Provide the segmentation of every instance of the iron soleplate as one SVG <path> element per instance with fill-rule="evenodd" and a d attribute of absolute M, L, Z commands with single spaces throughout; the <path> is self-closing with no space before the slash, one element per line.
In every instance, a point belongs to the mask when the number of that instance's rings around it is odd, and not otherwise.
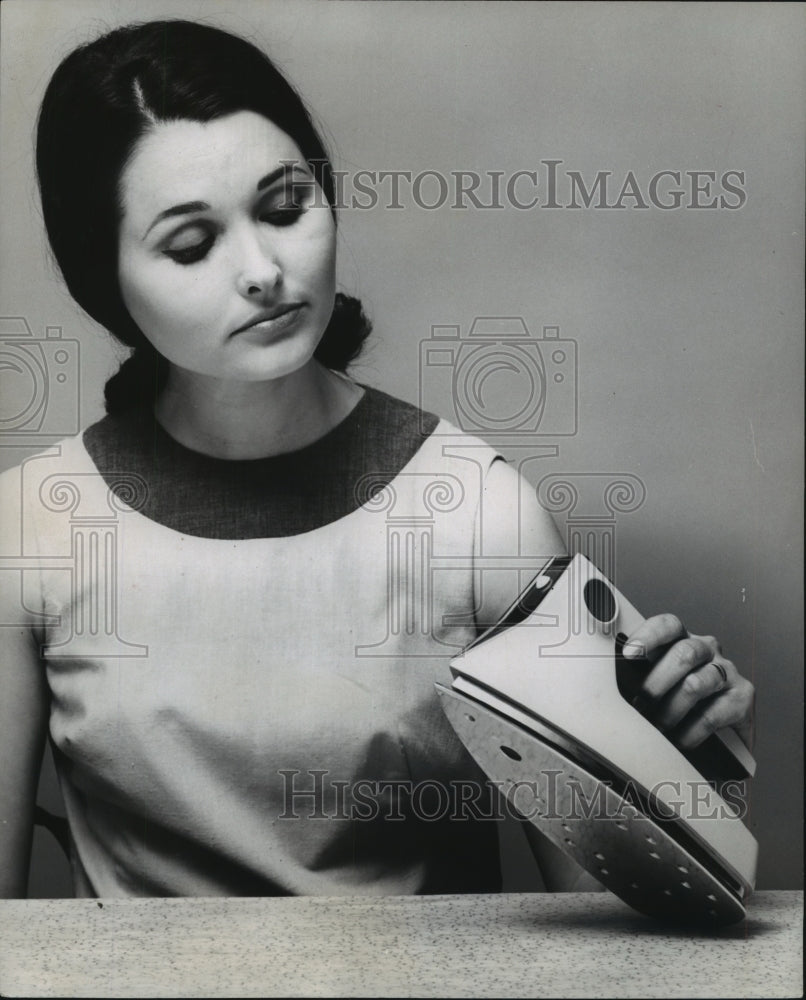
<path fill-rule="evenodd" d="M 471 755 L 491 780 L 499 783 L 509 802 L 544 835 L 606 887 L 634 909 L 654 917 L 713 926 L 733 924 L 745 918 L 746 912 L 741 900 L 655 820 L 564 753 L 479 702 L 438 684 L 437 689 L 446 715 Z"/>

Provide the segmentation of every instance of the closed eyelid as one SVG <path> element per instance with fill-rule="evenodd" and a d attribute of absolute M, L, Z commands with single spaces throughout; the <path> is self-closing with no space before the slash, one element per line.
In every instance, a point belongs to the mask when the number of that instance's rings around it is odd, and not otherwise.
<path fill-rule="evenodd" d="M 268 186 L 263 189 L 256 205 L 257 213 L 269 210 L 317 207 L 319 204 L 326 206 L 327 202 L 315 177 L 309 172 L 296 168 L 287 172 L 282 176 L 277 178 Z"/>
<path fill-rule="evenodd" d="M 212 236 L 215 228 L 208 224 L 203 224 L 201 220 L 192 220 L 184 223 L 161 237 L 158 244 L 162 248 L 170 248 L 173 242 L 184 235 L 193 233 L 195 231 L 199 237 L 198 243 Z"/>
<path fill-rule="evenodd" d="M 159 224 L 177 216 L 195 215 L 210 210 L 210 205 L 205 202 L 197 201 L 181 204 L 165 210 L 156 217 L 143 235 L 142 239 L 145 240 L 151 231 Z"/>
<path fill-rule="evenodd" d="M 263 190 L 253 210 L 249 213 L 256 221 L 267 222 L 274 227 L 285 228 L 296 222 L 309 208 L 318 188 L 315 179 L 309 175 L 301 175 L 292 179 L 287 173 L 283 187 L 273 184 Z M 157 240 L 156 249 L 159 253 L 174 259 L 203 250 L 202 257 L 206 255 L 219 238 L 225 235 L 229 224 L 202 217 L 186 219 Z"/>
<path fill-rule="evenodd" d="M 270 209 L 298 207 L 301 200 L 309 197 L 316 191 L 316 184 L 312 177 L 301 178 L 293 180 L 289 178 L 285 186 L 281 188 L 276 184 L 262 191 L 256 207 L 258 214 Z M 195 228 L 206 237 L 212 231 L 218 231 L 221 227 L 202 218 L 194 217 L 183 221 L 165 233 L 159 234 L 157 238 L 160 247 L 167 246 L 180 235 Z M 201 207 L 193 212 L 202 211 Z"/>
<path fill-rule="evenodd" d="M 295 161 L 283 161 L 281 166 L 272 171 L 257 182 L 255 189 L 257 193 L 264 195 L 282 184 L 293 189 L 296 186 L 315 185 L 316 181 L 314 176 L 306 166 Z M 211 206 L 205 201 L 192 201 L 176 205 L 164 210 L 157 215 L 143 234 L 142 239 L 145 240 L 151 231 L 160 224 L 176 216 L 194 215 L 211 210 Z"/>

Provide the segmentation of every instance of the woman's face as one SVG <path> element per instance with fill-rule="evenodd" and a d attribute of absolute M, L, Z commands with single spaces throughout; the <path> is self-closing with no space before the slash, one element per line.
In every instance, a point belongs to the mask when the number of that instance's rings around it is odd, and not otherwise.
<path fill-rule="evenodd" d="M 206 123 L 181 120 L 158 124 L 139 141 L 121 177 L 122 222 L 120 227 L 118 272 L 122 297 L 132 317 L 157 350 L 173 364 L 189 372 L 228 380 L 257 381 L 283 377 L 309 362 L 331 317 L 335 293 L 335 225 L 329 208 L 293 139 L 257 113 L 243 111 Z"/>

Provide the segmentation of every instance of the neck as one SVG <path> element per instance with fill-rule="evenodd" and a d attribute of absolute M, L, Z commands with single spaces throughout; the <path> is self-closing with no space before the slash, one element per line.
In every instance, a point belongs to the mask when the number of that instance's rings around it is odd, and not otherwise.
<path fill-rule="evenodd" d="M 357 385 L 331 372 L 312 359 L 306 366 L 286 376 L 263 382 L 227 381 L 172 368 L 165 388 L 157 402 L 155 413 L 161 425 L 173 438 L 192 450 L 215 457 L 234 460 L 261 458 L 297 450 L 316 441 L 345 418 L 364 393 Z"/>

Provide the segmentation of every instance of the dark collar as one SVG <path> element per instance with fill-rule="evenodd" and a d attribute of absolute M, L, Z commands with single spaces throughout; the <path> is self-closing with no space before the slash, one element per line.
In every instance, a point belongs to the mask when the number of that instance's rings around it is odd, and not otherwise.
<path fill-rule="evenodd" d="M 366 502 L 373 492 L 390 482 L 410 461 L 439 422 L 439 417 L 366 385 L 365 393 L 350 413 L 323 437 L 299 450 L 262 459 L 232 460 L 216 458 L 190 450 L 171 437 L 148 410 L 136 409 L 104 418 L 84 431 L 83 442 L 96 467 L 112 488 L 122 473 L 135 473 L 147 483 L 147 495 L 141 515 L 184 534 L 217 539 L 240 539 L 289 536 L 306 532 L 339 520 Z"/>

